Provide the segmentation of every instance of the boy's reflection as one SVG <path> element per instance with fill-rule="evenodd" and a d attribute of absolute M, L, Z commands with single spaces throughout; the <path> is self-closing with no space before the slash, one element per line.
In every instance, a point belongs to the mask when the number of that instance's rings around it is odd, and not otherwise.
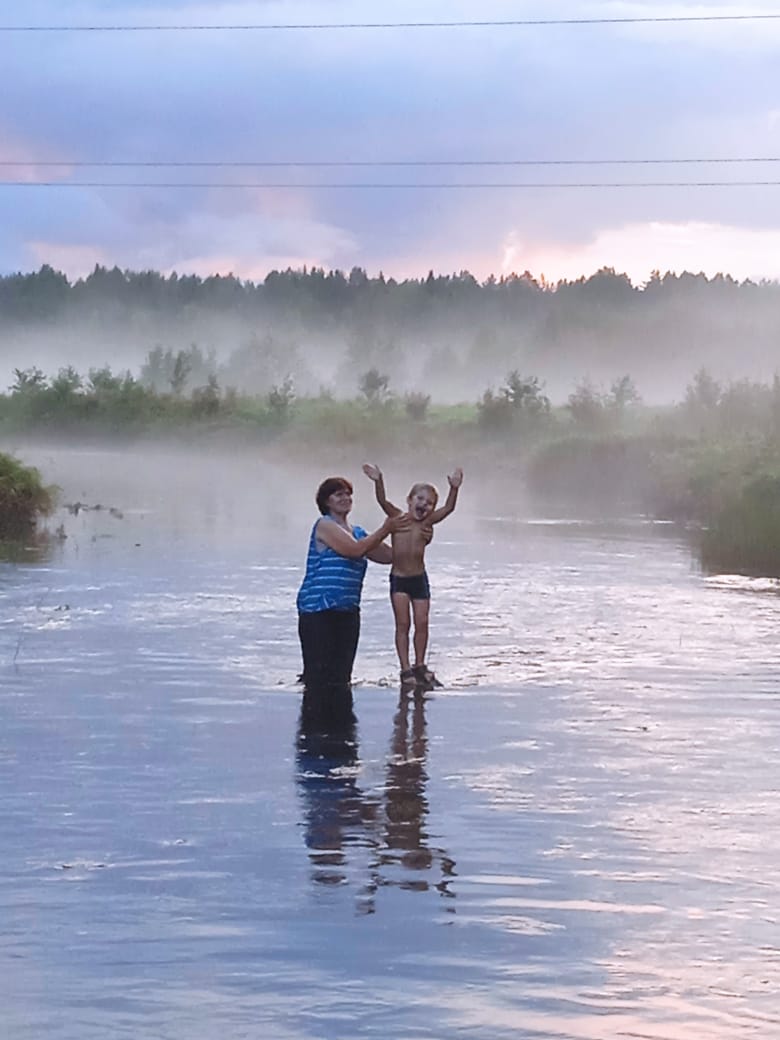
<path fill-rule="evenodd" d="M 305 838 L 313 868 L 312 879 L 319 884 L 339 884 L 348 881 L 347 849 L 370 849 L 372 854 L 363 866 L 354 863 L 358 853 L 352 853 L 352 868 L 369 879 L 361 885 L 359 909 L 368 914 L 374 911 L 377 890 L 384 886 L 397 886 L 405 890 L 426 891 L 433 887 L 443 896 L 454 897 L 449 887 L 455 873 L 454 862 L 443 850 L 429 847 L 427 826 L 426 767 L 427 743 L 424 696 L 402 691 L 395 716 L 383 800 L 364 793 L 356 782 L 359 763 L 356 726 L 350 696 L 323 698 L 304 694 L 297 744 L 298 780 L 304 799 Z M 428 874 L 437 868 L 438 879 L 432 882 Z"/>
<path fill-rule="evenodd" d="M 433 885 L 443 896 L 454 897 L 449 887 L 455 874 L 455 863 L 443 850 L 430 846 L 427 825 L 429 808 L 426 792 L 428 775 L 426 769 L 428 745 L 425 714 L 425 701 L 421 692 L 411 693 L 402 690 L 395 717 L 390 752 L 386 769 L 384 831 L 380 857 L 382 884 L 395 884 L 405 889 L 426 891 Z M 432 882 L 427 874 L 438 865 L 438 880 Z M 401 867 L 401 873 L 394 877 L 393 867 Z"/>

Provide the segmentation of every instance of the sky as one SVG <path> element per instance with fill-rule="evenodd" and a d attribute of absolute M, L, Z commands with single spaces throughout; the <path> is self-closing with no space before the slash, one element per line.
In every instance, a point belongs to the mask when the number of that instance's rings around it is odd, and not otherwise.
<path fill-rule="evenodd" d="M 607 265 L 642 285 L 653 270 L 727 273 L 738 279 L 780 279 L 780 19 L 395 28 L 323 28 L 344 23 L 670 18 L 780 14 L 776 2 L 618 2 L 551 0 L 260 0 L 221 2 L 120 0 L 28 0 L 0 18 L 0 275 L 51 265 L 76 280 L 98 265 L 262 280 L 270 270 L 313 265 L 404 278 L 467 270 L 480 279 L 527 271 L 549 281 L 586 276 Z M 775 181 L 769 185 L 661 187 L 630 184 L 656 182 Z M 177 26 L 169 31 L 95 31 L 100 26 Z M 658 160 L 766 160 L 761 162 L 658 163 Z M 251 29 L 256 25 L 321 26 L 304 29 Z M 485 165 L 512 161 L 558 165 Z M 343 166 L 285 165 L 346 162 Z M 280 165 L 167 165 L 279 163 Z"/>

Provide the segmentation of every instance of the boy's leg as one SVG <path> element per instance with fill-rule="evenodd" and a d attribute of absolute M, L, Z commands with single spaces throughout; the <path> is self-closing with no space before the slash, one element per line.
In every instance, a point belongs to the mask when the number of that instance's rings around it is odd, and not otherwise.
<path fill-rule="evenodd" d="M 390 595 L 395 621 L 395 644 L 398 655 L 401 672 L 410 671 L 409 644 L 409 638 L 411 622 L 410 615 L 410 598 L 406 593 L 394 592 Z"/>
<path fill-rule="evenodd" d="M 429 621 L 430 599 L 413 599 L 412 604 L 414 623 L 414 635 L 413 639 L 415 660 L 415 666 L 423 665 L 426 659 L 429 631 Z"/>

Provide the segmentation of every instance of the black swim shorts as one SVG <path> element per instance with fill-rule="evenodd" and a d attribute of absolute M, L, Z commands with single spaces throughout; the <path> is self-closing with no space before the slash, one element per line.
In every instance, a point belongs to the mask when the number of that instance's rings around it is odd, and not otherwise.
<path fill-rule="evenodd" d="M 421 574 L 410 576 L 400 576 L 390 573 L 390 589 L 391 595 L 394 593 L 404 593 L 414 600 L 421 600 L 430 599 L 430 588 L 427 574 L 424 570 Z"/>

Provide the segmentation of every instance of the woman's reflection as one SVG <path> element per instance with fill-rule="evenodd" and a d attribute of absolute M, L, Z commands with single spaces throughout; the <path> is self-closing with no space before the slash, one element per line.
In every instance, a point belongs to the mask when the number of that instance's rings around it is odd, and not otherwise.
<path fill-rule="evenodd" d="M 359 885 L 358 909 L 364 913 L 375 912 L 377 892 L 384 886 L 396 886 L 404 890 L 421 891 L 435 889 L 442 897 L 455 898 L 450 886 L 455 874 L 455 862 L 445 851 L 429 844 L 426 758 L 428 745 L 423 694 L 401 692 L 395 717 L 382 799 L 364 792 L 357 783 L 359 760 L 356 725 L 349 695 L 330 700 L 327 712 L 323 712 L 321 698 L 304 698 L 297 740 L 298 781 L 304 801 L 304 828 L 315 884 L 338 885 L 355 878 Z M 360 863 L 359 849 L 370 850 L 367 859 Z"/>
<path fill-rule="evenodd" d="M 348 847 L 375 847 L 378 841 L 377 834 L 378 801 L 363 792 L 356 782 L 359 765 L 356 722 L 352 709 L 352 691 L 347 686 L 342 692 L 330 690 L 327 699 L 316 691 L 306 691 L 303 699 L 297 741 L 298 782 L 304 799 L 304 831 L 312 868 L 312 880 L 318 884 L 337 885 L 348 881 L 349 866 L 346 853 Z"/>

